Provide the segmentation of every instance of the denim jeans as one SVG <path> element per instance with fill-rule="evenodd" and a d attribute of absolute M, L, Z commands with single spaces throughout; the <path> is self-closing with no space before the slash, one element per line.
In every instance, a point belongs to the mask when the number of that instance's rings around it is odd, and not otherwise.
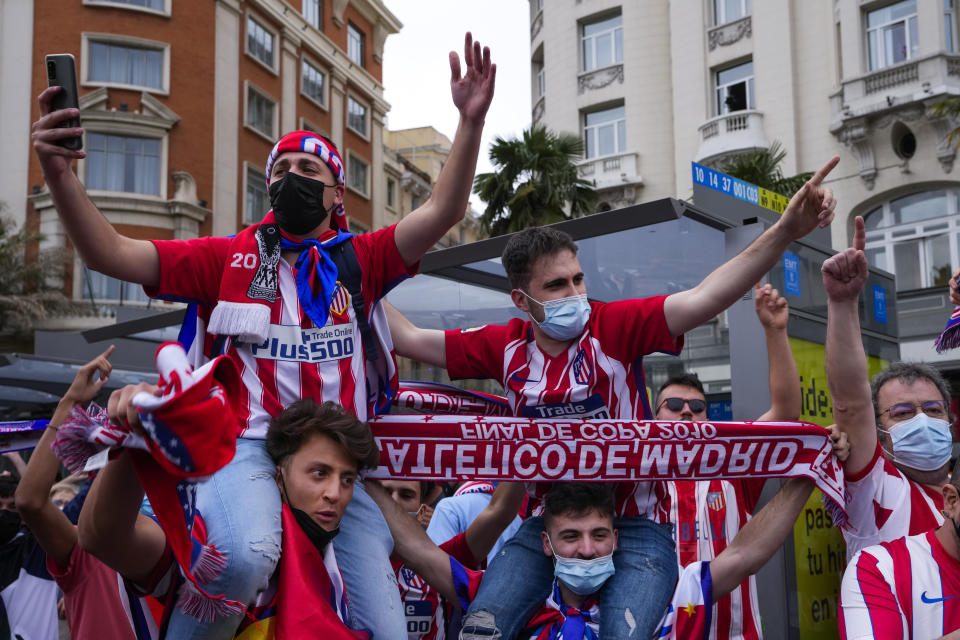
<path fill-rule="evenodd" d="M 646 518 L 615 518 L 614 525 L 619 532 L 618 545 L 613 557 L 616 573 L 604 584 L 600 597 L 600 638 L 647 640 L 653 636 L 671 600 L 677 579 L 677 560 L 671 525 L 659 525 Z M 531 617 L 542 606 L 550 591 L 553 577 L 553 561 L 544 555 L 540 534 L 544 529 L 542 517 L 527 519 L 513 538 L 505 544 L 485 574 L 478 593 L 471 605 L 460 638 L 467 640 L 482 638 L 511 640 L 517 636 Z"/>
<path fill-rule="evenodd" d="M 379 508 L 367 494 L 361 482 L 356 482 L 353 497 L 340 524 L 340 532 L 333 541 L 337 562 L 344 580 L 347 597 L 350 628 L 371 630 L 376 640 L 407 640 L 406 621 L 400 598 L 398 585 L 389 558 L 393 548 L 393 540 L 386 522 Z"/>
<path fill-rule="evenodd" d="M 227 563 L 220 575 L 204 588 L 212 595 L 225 594 L 227 598 L 244 602 L 253 602 L 258 592 L 265 588 L 279 560 L 281 545 L 281 499 L 275 480 L 275 466 L 267 454 L 264 440 L 238 439 L 236 452 L 232 461 L 206 481 L 199 484 L 197 491 L 197 506 L 207 526 L 208 540 L 225 556 Z M 231 638 L 245 614 L 239 614 L 203 623 L 175 609 L 171 617 L 166 637 L 181 640 Z"/>

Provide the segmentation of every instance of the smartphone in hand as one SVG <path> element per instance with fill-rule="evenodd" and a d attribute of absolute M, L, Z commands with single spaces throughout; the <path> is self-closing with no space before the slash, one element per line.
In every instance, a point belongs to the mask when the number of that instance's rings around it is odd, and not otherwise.
<path fill-rule="evenodd" d="M 52 99 L 51 105 L 53 111 L 69 108 L 79 108 L 78 97 L 78 88 L 74 55 L 68 54 L 52 54 L 45 57 L 48 82 L 48 86 L 61 86 L 62 88 Z M 75 151 L 83 148 L 82 136 L 59 139 L 56 144 Z M 80 118 L 72 118 L 59 123 L 58 128 L 75 128 L 80 127 Z"/>

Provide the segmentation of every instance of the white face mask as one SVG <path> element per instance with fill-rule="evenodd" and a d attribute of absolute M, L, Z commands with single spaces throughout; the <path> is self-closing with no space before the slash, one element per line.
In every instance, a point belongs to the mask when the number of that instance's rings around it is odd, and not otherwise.
<path fill-rule="evenodd" d="M 582 333 L 590 316 L 591 308 L 586 294 L 582 294 L 544 302 L 540 302 L 525 292 L 521 291 L 526 297 L 542 306 L 544 311 L 544 321 L 538 322 L 531 313 L 532 320 L 546 334 L 553 339 L 563 341 L 574 339 Z"/>
<path fill-rule="evenodd" d="M 891 437 L 894 461 L 908 467 L 922 471 L 931 471 L 939 469 L 949 461 L 952 453 L 952 438 L 950 430 L 950 423 L 945 420 L 930 417 L 919 411 L 914 417 L 891 425 L 889 429 L 880 429 L 880 431 L 886 433 Z"/>
<path fill-rule="evenodd" d="M 613 549 L 610 554 L 587 560 L 559 556 L 554 549 L 548 535 L 547 540 L 555 560 L 554 571 L 556 578 L 563 583 L 574 593 L 581 596 L 590 595 L 597 592 L 609 578 L 616 572 L 612 558 Z"/>

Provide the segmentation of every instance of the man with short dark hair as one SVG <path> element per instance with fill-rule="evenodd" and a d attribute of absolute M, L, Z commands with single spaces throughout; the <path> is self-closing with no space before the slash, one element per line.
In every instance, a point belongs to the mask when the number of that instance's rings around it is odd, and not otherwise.
<path fill-rule="evenodd" d="M 765 479 L 672 481 L 666 483 L 669 493 L 669 510 L 656 512 L 659 521 L 673 524 L 679 562 L 681 566 L 715 558 L 751 518 L 765 484 Z M 786 300 L 770 284 L 754 287 L 755 311 L 765 334 L 768 361 L 771 407 L 757 419 L 761 421 L 798 419 L 802 407 L 798 370 L 791 350 L 787 333 L 789 310 Z M 762 637 L 762 631 L 755 578 L 751 576 L 727 596 L 714 604 L 710 638 L 714 640 L 754 640 Z M 707 404 L 703 385 L 695 374 L 685 373 L 670 378 L 661 385 L 655 403 L 657 420 L 702 422 L 707 420 Z"/>
<path fill-rule="evenodd" d="M 944 498 L 942 488 L 947 482 L 952 443 L 949 387 L 935 368 L 919 363 L 895 363 L 875 377 L 872 386 L 868 381 L 867 364 L 860 333 L 859 296 L 867 280 L 868 266 L 864 252 L 865 230 L 863 219 L 857 216 L 852 247 L 826 260 L 822 266 L 823 281 L 828 297 L 828 317 L 826 347 L 826 369 L 836 424 L 850 439 L 850 455 L 844 467 L 849 520 L 842 530 L 847 546 L 848 559 L 865 547 L 923 533 L 943 523 Z"/>
<path fill-rule="evenodd" d="M 333 614 L 346 625 L 348 618 L 343 581 L 331 542 L 338 534 L 341 520 L 352 496 L 360 471 L 378 466 L 379 452 L 368 425 L 333 402 L 317 404 L 310 398 L 292 404 L 272 419 L 266 438 L 266 449 L 277 469 L 276 483 L 295 523 L 320 554 L 331 585 Z M 80 519 L 80 540 L 83 547 L 144 592 L 162 597 L 173 603 L 182 581 L 170 552 L 164 532 L 154 520 L 140 513 L 143 490 L 128 455 L 124 452 L 105 467 L 93 484 Z M 150 391 L 156 388 L 142 383 L 115 392 L 110 411 L 114 416 L 131 415 L 127 410 L 137 392 Z M 284 619 L 279 607 L 301 607 L 302 601 L 288 593 L 277 599 L 278 619 Z M 265 603 L 260 602 L 255 609 L 263 609 Z"/>
<path fill-rule="evenodd" d="M 683 334 L 716 316 L 740 298 L 771 269 L 790 243 L 832 220 L 834 204 L 832 191 L 819 185 L 840 159 L 834 157 L 797 192 L 777 223 L 738 255 L 716 269 L 694 288 L 666 296 L 601 303 L 589 301 L 576 246 L 569 235 L 551 228 L 529 228 L 510 237 L 501 258 L 512 288 L 511 299 L 528 320 L 513 319 L 505 326 L 494 325 L 446 332 L 417 329 L 401 315 L 388 309 L 396 353 L 448 369 L 452 378 L 493 378 L 501 383 L 514 414 L 534 418 L 561 417 L 632 420 L 651 419 L 642 366 L 643 357 L 652 352 L 680 353 Z M 676 557 L 671 534 L 650 519 L 667 498 L 662 483 L 642 482 L 622 484 L 616 498 L 620 547 L 614 558 L 618 570 L 604 596 L 603 636 L 619 638 L 653 633 L 659 614 L 639 618 L 625 615 L 631 599 L 638 597 L 665 605 L 676 576 Z M 494 562 L 464 624 L 464 637 L 511 636 L 539 605 L 548 587 L 550 567 L 540 552 L 541 519 L 528 519 Z"/>
<path fill-rule="evenodd" d="M 619 537 L 614 524 L 614 497 L 610 486 L 602 483 L 561 483 L 553 486 L 545 497 L 544 512 L 545 529 L 541 534 L 540 553 L 552 561 L 553 587 L 536 612 L 521 623 L 518 637 L 535 639 L 596 640 L 600 637 L 597 621 L 607 615 L 600 598 L 614 570 L 612 558 Z M 806 478 L 792 478 L 785 483 L 774 497 L 712 561 L 696 562 L 684 568 L 679 579 L 668 595 L 668 604 L 656 612 L 658 622 L 650 636 L 628 636 L 643 640 L 648 637 L 674 640 L 709 637 L 712 609 L 711 605 L 761 568 L 784 542 L 813 488 L 813 482 Z M 486 576 L 469 570 L 434 545 L 408 516 L 391 504 L 382 492 L 370 491 L 383 510 L 397 544 L 396 553 L 443 596 L 465 609 Z M 634 593 L 628 608 L 631 616 L 646 615 L 655 604 Z"/>

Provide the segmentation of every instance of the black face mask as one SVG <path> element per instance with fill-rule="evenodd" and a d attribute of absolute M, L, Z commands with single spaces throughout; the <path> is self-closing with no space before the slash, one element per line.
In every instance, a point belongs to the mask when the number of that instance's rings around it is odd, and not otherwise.
<path fill-rule="evenodd" d="M 297 522 L 303 531 L 314 545 L 321 555 L 323 555 L 326 547 L 339 532 L 339 525 L 336 529 L 328 531 L 315 522 L 307 513 L 299 509 L 289 506 Z"/>
<path fill-rule="evenodd" d="M 303 236 L 314 230 L 327 218 L 328 212 L 323 205 L 323 197 L 324 187 L 333 187 L 337 185 L 326 185 L 321 181 L 304 177 L 289 171 L 282 178 L 269 186 L 268 191 L 272 208 L 277 222 L 282 230 L 292 235 Z"/>
<path fill-rule="evenodd" d="M 0 510 L 0 545 L 5 544 L 11 540 L 17 533 L 21 526 L 21 518 L 19 513 L 9 510 Z"/>
<path fill-rule="evenodd" d="M 282 474 L 280 476 L 280 482 L 284 499 L 289 507 L 301 529 L 307 536 L 321 555 L 323 555 L 326 547 L 339 532 L 339 526 L 335 529 L 328 531 L 322 527 L 305 512 L 292 506 L 289 501 L 285 485 L 285 481 Z"/>

